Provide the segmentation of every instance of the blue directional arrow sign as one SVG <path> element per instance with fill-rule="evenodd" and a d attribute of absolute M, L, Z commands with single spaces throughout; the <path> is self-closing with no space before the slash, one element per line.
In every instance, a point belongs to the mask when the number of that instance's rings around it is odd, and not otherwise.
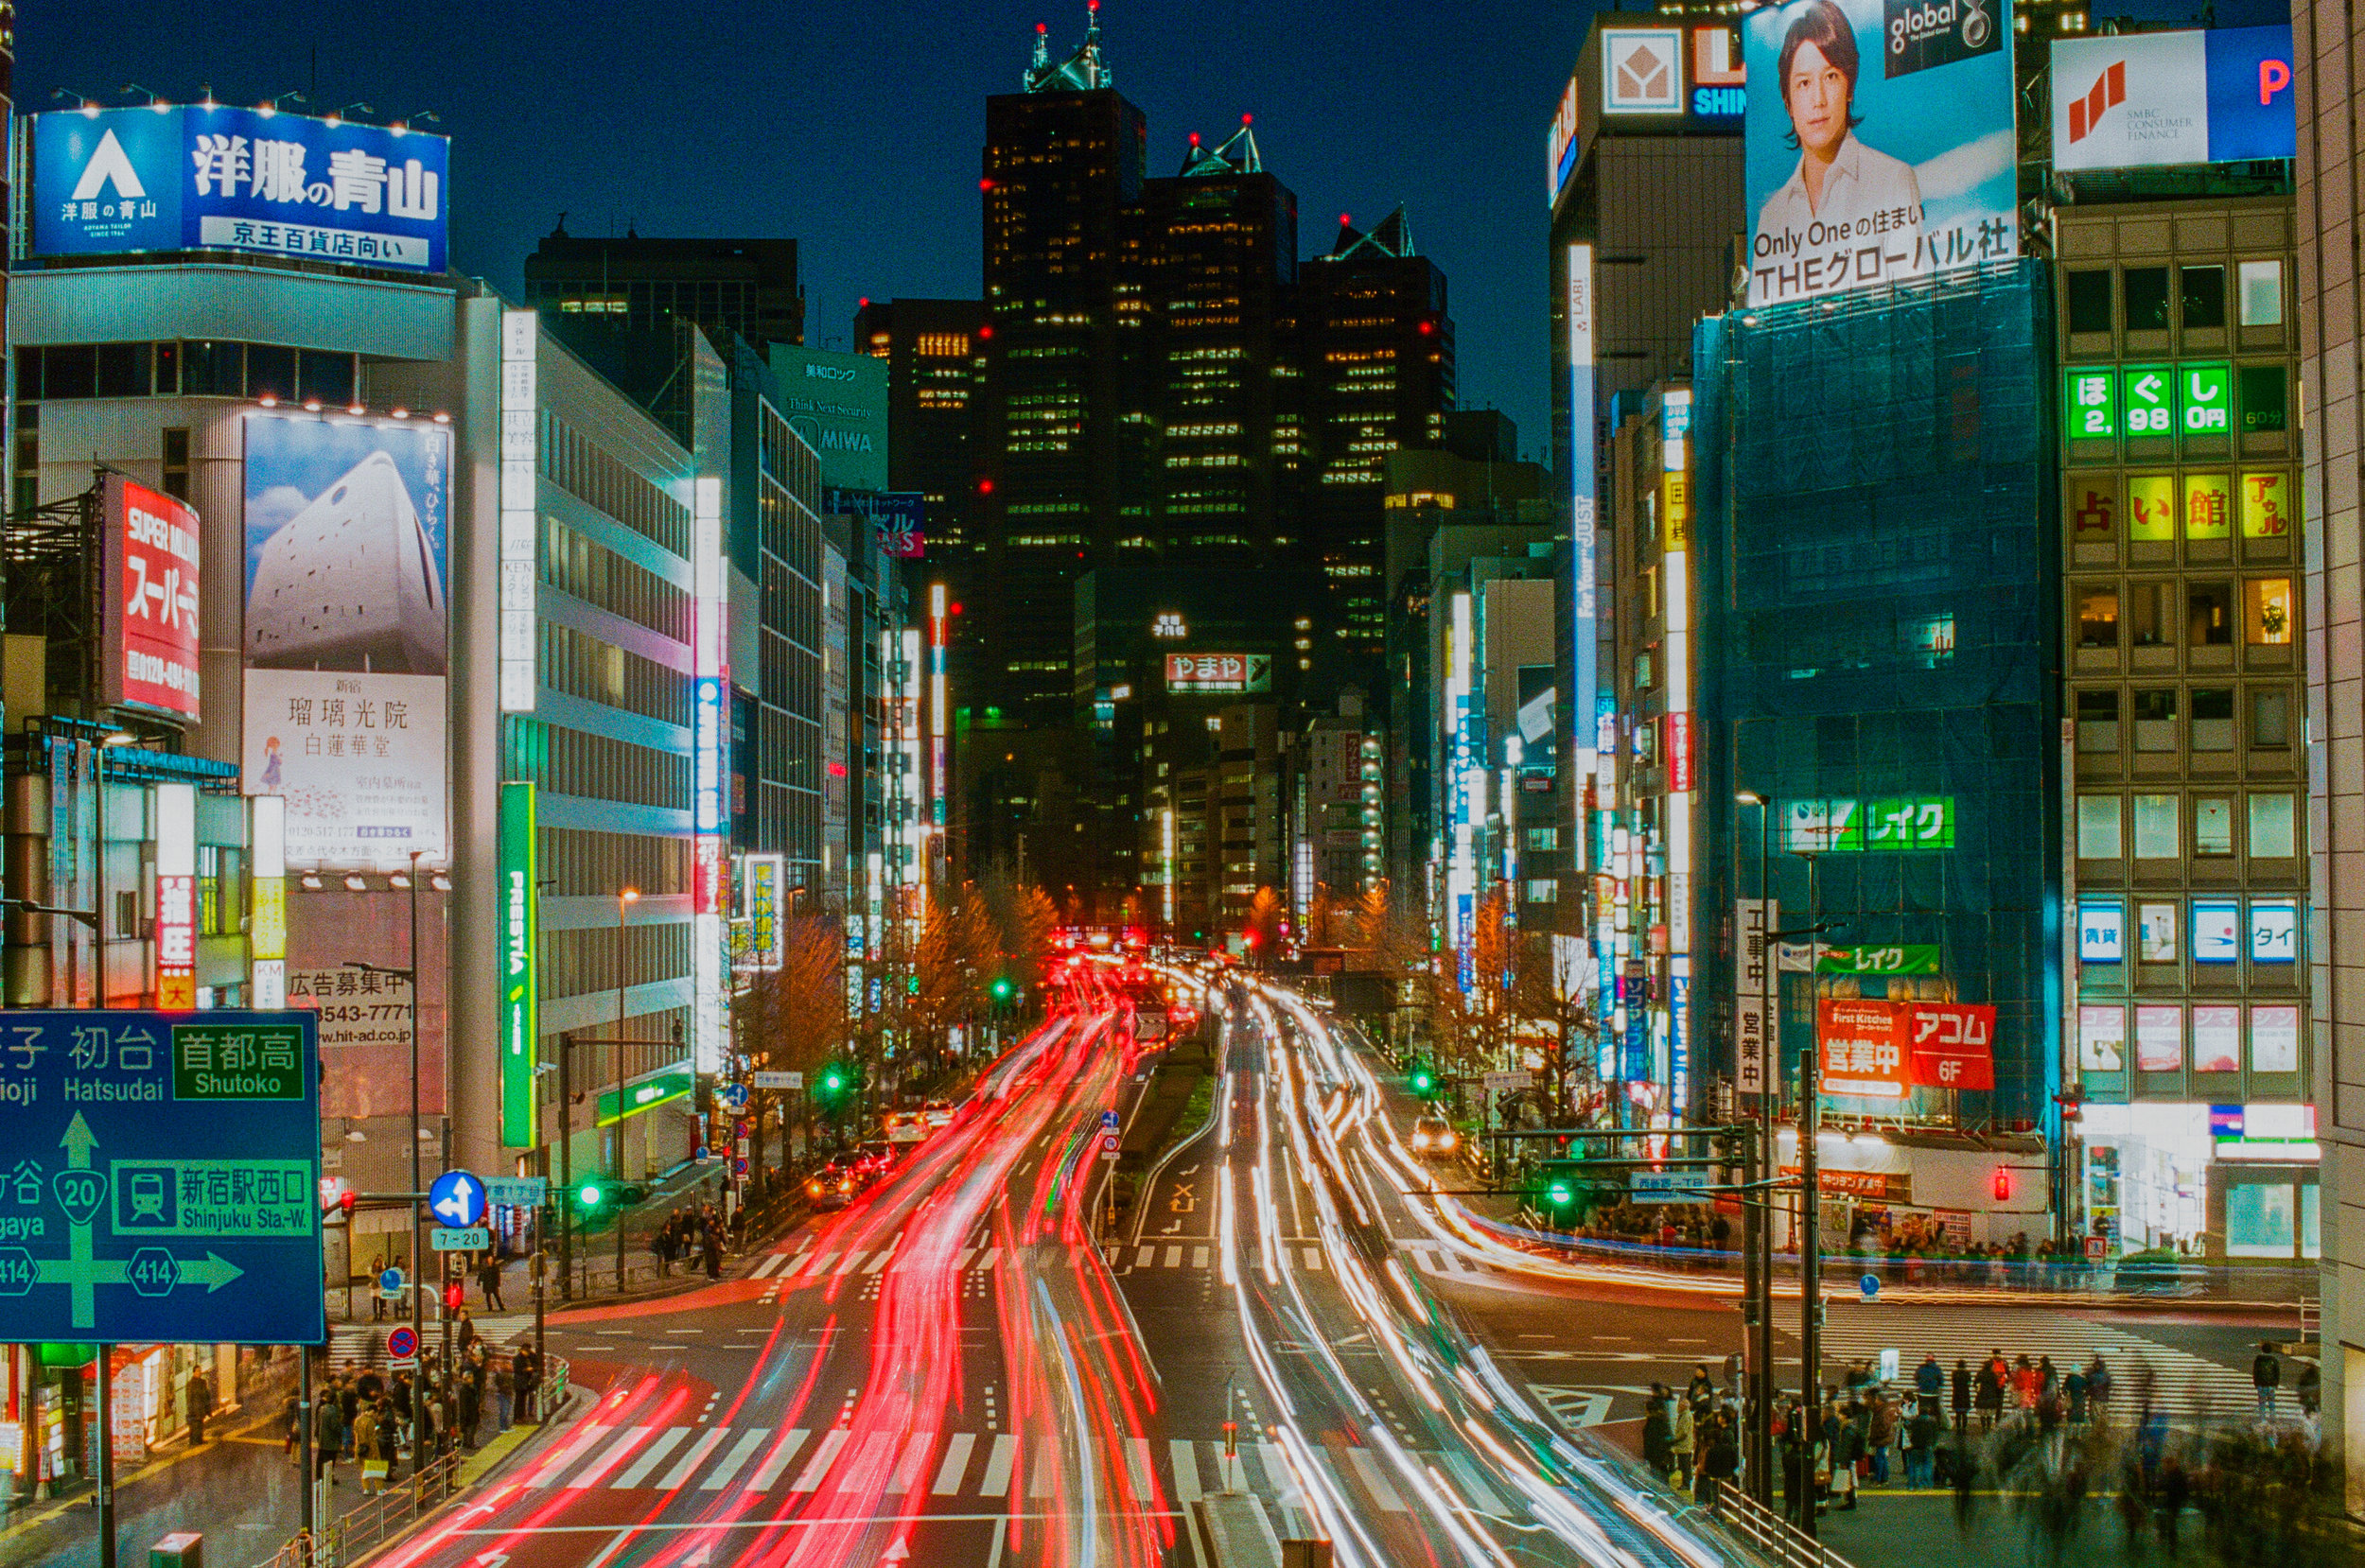
<path fill-rule="evenodd" d="M 428 1204 L 429 1212 L 441 1224 L 449 1227 L 467 1228 L 482 1225 L 486 1215 L 486 1190 L 482 1180 L 470 1172 L 460 1170 L 446 1173 L 429 1185 Z"/>
<path fill-rule="evenodd" d="M 319 1174 L 319 1078 L 314 1017 L 308 1013 L 109 1011 L 13 1011 L 0 1014 L 0 1294 L 9 1333 L 26 1341 L 322 1344 L 325 1336 Z"/>

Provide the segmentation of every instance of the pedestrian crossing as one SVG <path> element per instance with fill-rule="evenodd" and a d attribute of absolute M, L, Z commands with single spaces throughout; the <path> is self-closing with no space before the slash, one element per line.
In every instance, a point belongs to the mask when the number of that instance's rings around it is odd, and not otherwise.
<path fill-rule="evenodd" d="M 387 1365 L 386 1337 L 391 1330 L 408 1325 L 408 1318 L 361 1323 L 330 1324 L 327 1352 L 330 1365 L 340 1370 L 349 1362 L 357 1366 L 382 1368 Z M 471 1316 L 479 1336 L 491 1345 L 502 1346 L 534 1324 L 531 1313 Z M 425 1321 L 422 1337 L 429 1349 L 440 1351 L 442 1328 L 441 1319 L 431 1315 Z"/>
<path fill-rule="evenodd" d="M 588 1420 L 574 1429 L 519 1483 L 526 1490 L 554 1494 L 639 1491 L 763 1494 L 783 1489 L 791 1497 L 843 1492 L 1006 1504 L 1055 1497 L 1063 1467 L 1061 1455 L 1006 1432 L 827 1429 L 637 1424 Z M 1123 1438 L 1120 1459 L 1134 1496 L 1180 1507 L 1225 1490 L 1246 1490 L 1288 1507 L 1303 1505 L 1303 1485 L 1280 1443 L 1243 1440 L 1229 1454 L 1220 1440 Z M 1356 1443 L 1318 1446 L 1310 1454 L 1339 1491 L 1366 1499 L 1379 1513 L 1413 1511 L 1402 1475 L 1378 1451 Z M 1410 1455 L 1421 1471 L 1449 1477 L 1457 1490 L 1480 1512 L 1505 1513 L 1513 1507 L 1468 1455 L 1423 1451 Z"/>
<path fill-rule="evenodd" d="M 798 1253 L 778 1252 L 767 1255 L 748 1273 L 749 1279 L 791 1283 L 843 1276 L 874 1277 L 894 1264 L 898 1246 L 892 1242 L 881 1247 L 844 1249 L 819 1247 Z M 1102 1261 L 1120 1273 L 1154 1271 L 1209 1271 L 1220 1268 L 1220 1250 L 1213 1241 L 1183 1240 L 1099 1246 Z M 1410 1243 L 1401 1248 L 1411 1264 L 1431 1276 L 1491 1279 L 1495 1271 L 1449 1246 Z M 1323 1247 L 1302 1238 L 1280 1242 L 1277 1251 L 1284 1262 L 1311 1274 L 1328 1271 Z M 990 1272 L 1010 1260 L 1005 1247 L 989 1246 L 960 1248 L 952 1264 L 959 1273 Z M 1059 1246 L 1040 1246 L 1023 1250 L 1028 1258 L 1044 1258 L 1063 1250 Z M 1081 1262 L 1089 1247 L 1069 1245 L 1063 1248 L 1069 1262 Z"/>
<path fill-rule="evenodd" d="M 2179 1421 L 2248 1418 L 2256 1408 L 2248 1370 L 2237 1369 L 2144 1336 L 2128 1326 L 2033 1308 L 1913 1306 L 1907 1309 L 1833 1301 L 1828 1308 L 1822 1337 L 1823 1375 L 1826 1384 L 1839 1383 L 1848 1362 L 1861 1357 L 1877 1368 L 1883 1350 L 1897 1350 L 1901 1381 L 1908 1384 L 1925 1353 L 1935 1353 L 1950 1377 L 1955 1359 L 1965 1359 L 1973 1374 L 1992 1350 L 2007 1358 L 2050 1356 L 2061 1377 L 2087 1367 L 2099 1351 L 2111 1374 L 2111 1408 L 2124 1418 L 2137 1410 L 2139 1374 L 2146 1367 L 2154 1377 L 2154 1403 Z"/>

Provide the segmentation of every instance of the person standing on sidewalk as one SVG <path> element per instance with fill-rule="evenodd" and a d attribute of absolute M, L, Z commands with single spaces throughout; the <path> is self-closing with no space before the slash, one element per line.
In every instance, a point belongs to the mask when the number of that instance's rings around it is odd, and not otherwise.
<path fill-rule="evenodd" d="M 2096 1351 L 2086 1370 L 2087 1396 L 2093 1421 L 2099 1425 L 2106 1418 L 2111 1384 L 2111 1375 L 2100 1352 Z"/>
<path fill-rule="evenodd" d="M 2257 1413 L 2259 1420 L 2271 1422 L 2275 1420 L 2281 1375 L 2280 1362 L 2270 1342 L 2262 1341 L 2259 1345 L 2259 1353 L 2253 1360 L 2252 1378 L 2257 1400 Z"/>
<path fill-rule="evenodd" d="M 516 1391 L 512 1358 L 503 1357 L 496 1361 L 492 1379 L 498 1424 L 497 1431 L 505 1432 L 512 1426 L 513 1408 Z"/>
<path fill-rule="evenodd" d="M 189 1445 L 192 1450 L 205 1443 L 204 1426 L 215 1406 L 213 1392 L 201 1368 L 192 1371 L 185 1386 Z"/>
<path fill-rule="evenodd" d="M 334 1486 L 333 1469 L 346 1437 L 341 1404 L 332 1386 L 327 1395 L 318 1401 L 314 1420 L 314 1482 L 326 1473 Z"/>
<path fill-rule="evenodd" d="M 479 1283 L 488 1311 L 507 1312 L 501 1296 L 502 1275 L 502 1261 L 498 1253 L 488 1252 L 478 1271 Z"/>
<path fill-rule="evenodd" d="M 1965 1359 L 1958 1357 L 1952 1374 L 1951 1386 L 1951 1405 L 1955 1434 L 1958 1439 L 1966 1437 L 1968 1428 L 1968 1415 L 1971 1405 L 1971 1378 Z"/>
<path fill-rule="evenodd" d="M 539 1362 L 531 1348 L 518 1350 L 511 1359 L 511 1371 L 518 1420 L 534 1420 L 537 1424 L 544 1419 L 536 1402 L 540 1378 Z"/>

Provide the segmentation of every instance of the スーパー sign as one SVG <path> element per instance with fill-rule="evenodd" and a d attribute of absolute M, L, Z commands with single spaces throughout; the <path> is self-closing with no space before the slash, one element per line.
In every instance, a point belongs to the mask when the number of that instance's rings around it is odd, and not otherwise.
<path fill-rule="evenodd" d="M 117 475 L 108 475 L 103 490 L 102 545 L 105 577 L 112 585 L 103 604 L 101 676 L 105 701 L 194 723 L 200 716 L 200 520 L 188 505 Z"/>

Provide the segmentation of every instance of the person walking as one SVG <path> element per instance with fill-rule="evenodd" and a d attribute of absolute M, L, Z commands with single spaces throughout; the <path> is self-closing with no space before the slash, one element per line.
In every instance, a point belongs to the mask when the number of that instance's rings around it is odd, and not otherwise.
<path fill-rule="evenodd" d="M 2086 1369 L 2087 1397 L 2093 1420 L 2098 1424 L 2105 1420 L 2111 1386 L 2111 1375 L 2101 1353 L 2096 1350 Z"/>
<path fill-rule="evenodd" d="M 1654 1383 L 1649 1391 L 1642 1435 L 1642 1449 L 1645 1465 L 1656 1474 L 1663 1478 L 1670 1472 L 1673 1425 L 1666 1390 L 1662 1385 Z"/>
<path fill-rule="evenodd" d="M 2023 1352 L 2019 1356 L 2010 1375 L 2009 1383 L 2012 1403 L 2021 1414 L 2034 1413 L 2040 1391 L 2040 1381 L 2037 1369 Z"/>
<path fill-rule="evenodd" d="M 458 1396 L 458 1420 L 457 1431 L 459 1446 L 471 1452 L 476 1446 L 477 1428 L 482 1415 L 482 1387 L 475 1376 L 464 1376 L 459 1380 Z"/>
<path fill-rule="evenodd" d="M 1907 1476 L 1909 1488 L 1927 1490 L 1935 1484 L 1935 1460 L 1940 1427 L 1936 1396 L 1926 1396 L 1917 1401 L 1914 1413 L 1906 1430 L 1907 1451 Z"/>
<path fill-rule="evenodd" d="M 2001 1416 L 2005 1385 L 2008 1376 L 2000 1355 L 1991 1353 L 1991 1357 L 1982 1364 L 1977 1375 L 1975 1397 L 1981 1433 L 1987 1433 L 1993 1429 Z"/>
<path fill-rule="evenodd" d="M 709 1221 L 702 1233 L 705 1268 L 710 1280 L 719 1280 L 722 1263 L 723 1244 L 719 1224 Z"/>
<path fill-rule="evenodd" d="M 670 1215 L 650 1239 L 650 1248 L 657 1261 L 659 1279 L 671 1276 L 675 1241 L 674 1217 Z"/>
<path fill-rule="evenodd" d="M 193 1449 L 202 1446 L 205 1441 L 204 1425 L 215 1407 L 214 1395 L 201 1368 L 192 1371 L 185 1387 L 189 1446 Z"/>
<path fill-rule="evenodd" d="M 356 1419 L 354 1436 L 359 1470 L 361 1493 L 365 1496 L 375 1495 L 382 1487 L 386 1474 L 386 1466 L 378 1452 L 378 1417 L 375 1405 L 365 1403 L 360 1406 Z"/>
<path fill-rule="evenodd" d="M 1708 1439 L 1701 1459 L 1694 1493 L 1695 1501 L 1713 1508 L 1721 1489 L 1732 1485 L 1739 1472 L 1740 1455 L 1735 1424 L 1727 1415 L 1720 1411 L 1713 1420 Z"/>
<path fill-rule="evenodd" d="M 498 1253 L 488 1252 L 478 1271 L 478 1280 L 487 1311 L 507 1311 L 502 1297 L 502 1263 Z"/>
<path fill-rule="evenodd" d="M 337 1484 L 332 1471 L 346 1439 L 341 1402 L 332 1386 L 327 1396 L 318 1400 L 314 1420 L 314 1483 L 326 1473 L 332 1485 Z"/>
<path fill-rule="evenodd" d="M 1925 1352 L 1924 1360 L 1916 1368 L 1914 1374 L 1914 1386 L 1918 1395 L 1933 1401 L 1944 1391 L 1945 1372 L 1934 1352 Z"/>
<path fill-rule="evenodd" d="M 1951 1407 L 1955 1434 L 1959 1440 L 1967 1435 L 1969 1412 L 1971 1406 L 1971 1377 L 1965 1359 L 1958 1357 L 1953 1370 L 1951 1384 Z"/>
<path fill-rule="evenodd" d="M 2277 1416 L 2277 1402 L 2281 1379 L 2281 1364 L 2270 1342 L 2262 1341 L 2259 1345 L 2259 1354 L 2253 1359 L 2252 1379 L 2257 1400 L 2258 1420 L 2272 1422 Z"/>

